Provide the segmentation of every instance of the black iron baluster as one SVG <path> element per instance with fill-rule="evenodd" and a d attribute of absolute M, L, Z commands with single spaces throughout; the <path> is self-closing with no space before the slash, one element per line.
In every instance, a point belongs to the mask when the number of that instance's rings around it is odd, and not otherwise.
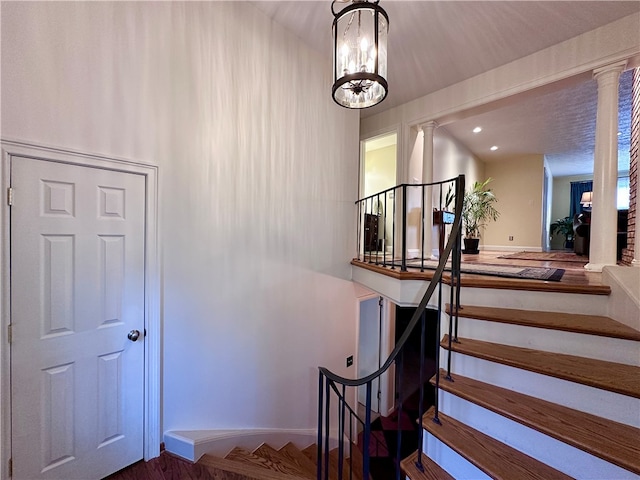
<path fill-rule="evenodd" d="M 421 187 L 421 213 L 422 211 L 421 220 L 421 272 L 424 272 L 425 248 L 425 186 L 424 183 Z"/>
<path fill-rule="evenodd" d="M 403 183 L 402 188 L 402 241 L 401 264 L 401 271 L 406 272 L 406 244 L 407 210 L 407 185 Z"/>
<path fill-rule="evenodd" d="M 350 410 L 349 423 L 349 460 L 350 458 L 349 480 L 353 480 L 354 461 L 353 452 L 353 431 L 354 415 Z"/>
<path fill-rule="evenodd" d="M 456 269 L 456 254 L 457 256 L 456 248 L 454 248 L 452 254 L 451 282 L 450 283 L 450 304 L 448 317 L 449 321 L 448 335 L 449 337 L 449 349 L 447 353 L 447 371 L 446 380 L 453 381 L 451 375 L 451 366 L 452 356 L 451 345 L 453 334 L 453 326 L 454 322 L 453 311 L 455 308 L 455 292 L 458 281 Z"/>
<path fill-rule="evenodd" d="M 324 375 L 319 371 L 319 387 L 318 416 L 317 444 L 317 479 L 322 479 L 322 448 L 323 440 L 322 436 L 323 410 L 323 397 L 324 391 L 323 387 L 324 379 Z"/>
<path fill-rule="evenodd" d="M 326 430 L 324 442 L 325 443 L 324 456 L 323 458 L 318 458 L 318 462 L 324 459 L 324 480 L 329 480 L 329 451 L 330 447 L 329 442 L 330 416 L 330 386 L 331 380 L 327 379 L 326 386 L 325 397 L 326 395 L 326 411 L 325 426 Z"/>
<path fill-rule="evenodd" d="M 459 344 L 458 335 L 458 326 L 460 303 L 461 279 L 461 266 L 462 244 L 462 232 L 460 231 L 456 240 L 456 243 L 454 247 L 454 251 L 457 273 L 456 271 L 455 296 L 455 311 L 454 315 L 455 319 L 455 334 L 454 341 Z"/>
<path fill-rule="evenodd" d="M 356 258 L 360 260 L 364 261 L 364 251 L 363 228 L 364 228 L 363 221 L 364 215 L 363 217 L 362 205 L 363 203 L 360 199 L 358 202 L 358 218 L 357 241 L 356 245 L 357 250 L 357 254 Z M 360 251 L 361 239 L 363 240 L 362 242 L 363 250 L 361 257 Z"/>
<path fill-rule="evenodd" d="M 396 468 L 396 480 L 400 480 L 401 476 L 400 462 L 402 430 L 401 429 L 401 421 L 403 409 L 403 396 L 404 394 L 402 386 L 402 382 L 404 363 L 404 348 L 400 351 L 396 361 L 396 373 L 397 385 L 396 394 L 398 405 L 396 410 L 397 416 L 397 430 L 396 434 L 397 438 L 395 466 Z"/>
<path fill-rule="evenodd" d="M 383 266 L 386 267 L 386 242 L 387 234 L 386 227 L 387 225 L 386 218 L 388 214 L 387 205 L 387 198 L 389 194 L 389 190 L 387 190 L 384 197 L 384 207 L 383 230 Z"/>
<path fill-rule="evenodd" d="M 424 374 L 426 331 L 426 309 L 422 311 L 421 322 L 421 332 L 420 355 L 419 381 L 420 383 L 418 413 L 418 425 L 422 425 L 424 398 L 424 389 L 425 383 Z M 418 458 L 415 466 L 423 473 L 424 469 L 422 461 L 423 447 L 423 441 L 422 428 L 419 428 L 418 443 Z"/>
<path fill-rule="evenodd" d="M 380 237 L 379 239 L 380 231 L 380 224 L 381 218 L 380 213 L 380 208 L 381 204 L 380 199 L 380 194 L 377 195 L 376 220 L 377 224 L 376 229 L 376 236 L 375 240 L 376 244 L 376 265 L 379 265 L 379 259 Z"/>
<path fill-rule="evenodd" d="M 393 191 L 394 191 L 393 206 L 392 231 L 392 269 L 395 269 L 395 259 L 396 237 L 396 218 L 397 190 L 396 186 Z"/>
<path fill-rule="evenodd" d="M 342 384 L 342 394 L 340 400 L 339 420 L 338 431 L 338 480 L 342 480 L 342 472 L 344 457 L 344 422 L 345 418 L 346 390 L 346 386 Z"/>
<path fill-rule="evenodd" d="M 436 370 L 435 392 L 434 401 L 434 415 L 433 422 L 440 424 L 439 415 L 439 396 L 440 374 L 440 347 L 441 325 L 441 321 L 440 312 L 438 312 L 436 323 L 436 332 L 435 337 L 436 347 L 435 351 L 436 353 L 435 358 L 436 366 L 435 364 Z"/>
<path fill-rule="evenodd" d="M 369 380 L 366 384 L 365 414 L 365 419 L 363 437 L 363 478 L 368 480 L 370 467 L 369 462 L 369 450 L 371 431 L 371 408 L 372 402 L 371 398 L 372 386 L 372 380 Z"/>

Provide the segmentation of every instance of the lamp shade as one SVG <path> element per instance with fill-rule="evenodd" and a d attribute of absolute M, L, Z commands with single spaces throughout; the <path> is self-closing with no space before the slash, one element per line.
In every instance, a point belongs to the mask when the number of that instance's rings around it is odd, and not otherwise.
<path fill-rule="evenodd" d="M 592 206 L 592 198 L 593 192 L 591 191 L 587 191 L 589 192 L 583 192 L 581 197 L 580 204 L 587 208 Z"/>
<path fill-rule="evenodd" d="M 370 107 L 380 103 L 386 96 L 388 91 L 387 76 L 387 42 L 389 22 L 387 14 L 378 2 L 372 3 L 365 0 L 355 0 L 338 13 L 333 10 L 337 1 L 333 0 L 332 11 L 334 16 L 333 27 L 333 80 L 332 95 L 335 102 L 344 107 L 358 109 Z"/>

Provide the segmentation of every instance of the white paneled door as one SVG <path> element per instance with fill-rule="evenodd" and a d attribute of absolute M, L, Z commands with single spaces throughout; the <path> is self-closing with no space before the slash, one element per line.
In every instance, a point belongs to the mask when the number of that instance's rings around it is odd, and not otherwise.
<path fill-rule="evenodd" d="M 11 167 L 12 204 L 11 209 L 11 379 L 12 413 L 11 436 L 13 475 L 16 479 L 99 479 L 141 459 L 143 454 L 144 348 L 144 277 L 145 179 L 142 175 L 12 156 Z"/>

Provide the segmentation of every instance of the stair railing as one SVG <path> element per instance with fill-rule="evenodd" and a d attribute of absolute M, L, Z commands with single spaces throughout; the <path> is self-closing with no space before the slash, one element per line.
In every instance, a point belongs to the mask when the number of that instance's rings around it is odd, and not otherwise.
<path fill-rule="evenodd" d="M 418 413 L 419 426 L 423 417 L 426 314 L 427 304 L 438 288 L 436 335 L 434 416 L 433 421 L 439 423 L 438 393 L 440 382 L 440 355 L 441 321 L 444 272 L 450 269 L 450 301 L 449 342 L 457 341 L 457 328 L 460 299 L 460 279 L 462 206 L 465 186 L 465 176 L 461 175 L 454 179 L 423 185 L 401 185 L 358 201 L 360 218 L 366 213 L 365 205 L 373 205 L 371 198 L 387 198 L 389 191 L 402 191 L 403 243 L 402 256 L 399 263 L 401 270 L 406 270 L 406 235 L 407 187 L 417 187 L 421 189 L 423 211 L 425 194 L 433 194 L 428 188 L 439 188 L 440 207 L 443 211 L 443 186 L 449 183 L 452 187 L 455 200 L 454 217 L 451 221 L 451 230 L 445 246 L 439 249 L 439 258 L 437 266 L 421 300 L 405 330 L 387 359 L 379 369 L 363 378 L 349 379 L 340 376 L 323 367 L 319 367 L 317 453 L 317 480 L 329 480 L 332 463 L 330 457 L 331 441 L 337 442 L 337 458 L 334 465 L 338 480 L 353 478 L 353 425 L 362 427 L 362 479 L 369 479 L 372 442 L 377 442 L 371 431 L 372 396 L 373 382 L 381 377 L 394 363 L 396 368 L 395 382 L 396 386 L 397 444 L 395 455 L 396 479 L 401 479 L 400 459 L 402 454 L 401 427 L 403 406 L 402 373 L 405 347 L 413 330 L 420 324 L 421 334 L 420 351 L 420 371 Z M 357 388 L 364 385 L 366 390 L 364 410 L 365 419 L 360 418 L 348 402 L 347 387 Z M 416 467 L 423 472 L 423 441 L 422 428 L 416 431 L 418 448 Z M 384 267 L 395 268 L 398 262 L 393 255 L 395 240 L 392 244 L 392 256 L 387 263 L 385 250 L 379 259 Z M 446 379 L 451 380 L 451 347 L 448 351 Z M 349 450 L 350 464 L 345 463 L 345 443 Z M 425 211 L 422 215 L 422 245 L 424 239 Z M 336 409 L 332 411 L 332 398 L 336 398 Z M 424 270 L 424 249 L 423 245 L 421 266 Z M 348 417 L 348 435 L 345 429 L 345 423 Z M 394 212 L 396 195 L 392 195 Z M 362 239 L 358 236 L 358 244 Z"/>
<path fill-rule="evenodd" d="M 444 248 L 445 226 L 453 223 L 454 212 L 448 211 L 455 196 L 455 178 L 438 182 L 421 184 L 401 184 L 356 201 L 358 215 L 356 259 L 369 263 L 406 272 L 408 268 L 419 268 L 423 272 L 427 267 L 425 263 L 432 255 L 434 249 L 424 242 L 431 234 L 424 229 L 432 224 L 440 227 L 438 251 Z M 432 213 L 425 208 L 427 204 L 434 206 Z M 436 189 L 437 200 L 433 198 Z M 431 221 L 427 215 L 433 216 Z M 409 239 L 410 233 L 413 238 Z"/>

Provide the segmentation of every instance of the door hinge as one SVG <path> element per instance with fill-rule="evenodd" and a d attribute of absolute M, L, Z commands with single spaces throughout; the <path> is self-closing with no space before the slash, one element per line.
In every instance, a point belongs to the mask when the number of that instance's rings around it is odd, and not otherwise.
<path fill-rule="evenodd" d="M 13 465 L 12 458 L 9 458 L 8 463 L 8 474 L 10 478 L 13 476 L 13 471 L 12 473 L 13 467 Z"/>
<path fill-rule="evenodd" d="M 12 342 L 12 324 L 9 324 L 8 327 L 8 343 L 11 344 Z"/>
<path fill-rule="evenodd" d="M 378 303 L 379 307 L 382 307 L 383 305 L 383 297 L 381 296 L 380 295 Z"/>
<path fill-rule="evenodd" d="M 9 206 L 12 206 L 13 204 L 13 191 L 12 187 L 9 187 L 7 190 L 7 202 Z"/>

